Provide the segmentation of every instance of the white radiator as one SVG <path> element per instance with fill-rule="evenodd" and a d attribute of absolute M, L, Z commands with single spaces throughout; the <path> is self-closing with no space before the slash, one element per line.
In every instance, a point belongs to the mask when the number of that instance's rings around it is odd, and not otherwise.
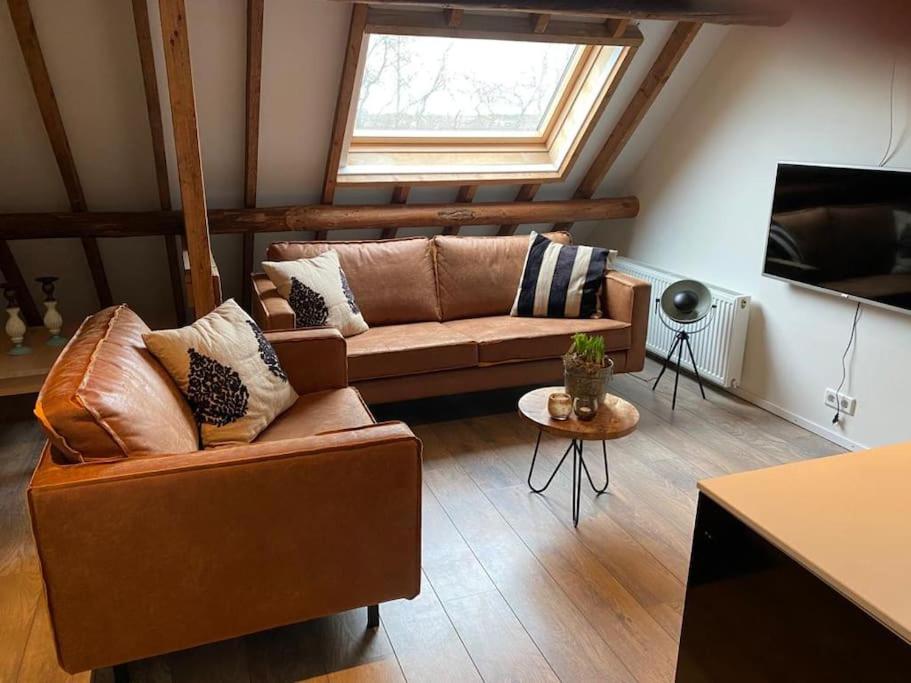
<path fill-rule="evenodd" d="M 707 328 L 690 339 L 697 362 L 699 371 L 703 378 L 725 387 L 737 387 L 740 382 L 749 316 L 750 296 L 734 292 L 708 283 L 704 283 L 710 289 L 716 309 Z M 631 259 L 616 258 L 613 265 L 617 270 L 649 282 L 652 286 L 652 291 L 648 332 L 646 345 L 647 350 L 662 357 L 667 355 L 675 339 L 675 334 L 664 326 L 658 318 L 658 309 L 655 300 L 661 296 L 667 286 L 680 279 L 696 279 L 656 269 Z M 688 366 L 688 355 L 684 352 L 684 369 Z M 691 326 L 698 329 L 701 325 Z"/>

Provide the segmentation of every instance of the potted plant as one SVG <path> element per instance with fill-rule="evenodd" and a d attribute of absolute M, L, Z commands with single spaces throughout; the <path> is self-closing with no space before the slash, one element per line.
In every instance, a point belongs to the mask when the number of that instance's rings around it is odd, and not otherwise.
<path fill-rule="evenodd" d="M 606 386 L 612 377 L 613 361 L 606 357 L 603 337 L 578 333 L 572 337 L 572 345 L 563 357 L 564 364 L 565 390 L 575 399 L 581 399 L 598 407 L 605 400 Z"/>

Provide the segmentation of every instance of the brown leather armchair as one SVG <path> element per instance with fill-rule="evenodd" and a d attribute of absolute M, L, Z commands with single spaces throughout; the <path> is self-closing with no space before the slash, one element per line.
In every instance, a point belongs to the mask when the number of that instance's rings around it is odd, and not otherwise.
<path fill-rule="evenodd" d="M 345 341 L 333 330 L 304 330 L 267 333 L 301 398 L 252 444 L 179 453 L 160 453 L 142 429 L 153 418 L 127 414 L 135 404 L 150 412 L 164 410 L 174 396 L 152 395 L 120 401 L 111 393 L 118 386 L 152 386 L 161 376 L 137 335 L 144 326 L 130 310 L 122 307 L 95 314 L 77 333 L 50 374 L 35 410 L 51 435 L 27 492 L 59 662 L 66 671 L 75 672 L 118 664 L 368 605 L 369 625 L 377 625 L 379 602 L 416 596 L 420 589 L 421 443 L 403 423 L 375 423 L 354 389 L 347 387 Z M 86 431 L 92 418 L 126 448 L 122 456 L 92 460 L 90 453 L 74 464 L 58 445 L 64 440 L 71 449 L 79 440 L 69 433 L 76 404 L 91 414 L 75 427 Z M 73 403 L 65 405 L 68 382 L 74 387 Z M 111 376 L 110 367 L 119 367 L 124 377 Z M 90 356 L 89 368 L 73 368 Z M 118 311 L 107 319 L 92 321 L 112 310 Z M 140 448 L 135 443 L 143 437 L 151 442 Z M 94 382 L 96 394 L 84 392 Z"/>

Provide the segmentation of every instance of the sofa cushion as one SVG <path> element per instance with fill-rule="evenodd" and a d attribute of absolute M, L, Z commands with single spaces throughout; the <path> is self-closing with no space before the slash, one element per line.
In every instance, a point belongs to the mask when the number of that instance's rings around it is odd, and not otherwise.
<path fill-rule="evenodd" d="M 368 328 L 357 305 L 346 276 L 339 262 L 337 252 L 330 250 L 316 257 L 289 261 L 264 261 L 262 265 L 267 275 L 276 286 L 280 295 L 286 299 L 294 312 L 296 327 L 311 327 L 328 326 L 337 329 L 345 337 L 361 333 Z"/>
<path fill-rule="evenodd" d="M 331 249 L 336 251 L 355 299 L 368 326 L 441 320 L 436 288 L 431 240 L 423 237 L 408 238 L 373 241 L 353 241 L 275 242 L 268 247 L 266 260 L 275 261 L 311 258 Z"/>
<path fill-rule="evenodd" d="M 192 452 L 199 448 L 197 429 L 189 406 L 168 374 L 146 348 L 141 336 L 150 330 L 141 319 L 124 304 L 103 310 L 86 319 L 55 362 L 38 396 L 35 412 L 56 449 L 70 462 L 114 459 L 137 455 Z"/>
<path fill-rule="evenodd" d="M 146 345 L 162 363 L 188 400 L 199 427 L 203 446 L 249 443 L 280 414 L 293 405 L 298 396 L 292 387 L 274 349 L 253 320 L 234 300 L 230 299 L 190 325 L 177 329 L 148 332 L 142 335 Z"/>
<path fill-rule="evenodd" d="M 443 320 L 450 320 L 509 314 L 516 295 L 528 246 L 528 236 L 478 237 L 439 236 L 434 238 L 439 297 Z M 551 240 L 568 245 L 572 240 L 567 232 L 546 233 Z"/>
<path fill-rule="evenodd" d="M 478 343 L 479 363 L 496 363 L 561 357 L 569 348 L 572 334 L 580 332 L 604 336 L 606 351 L 628 350 L 631 343 L 631 324 L 609 319 L 572 319 L 522 318 L 505 315 L 501 316 L 450 321 L 443 324 L 446 328 Z"/>
<path fill-rule="evenodd" d="M 349 381 L 356 381 L 381 377 L 401 376 L 442 370 L 475 366 L 478 362 L 477 346 L 474 341 L 439 323 L 428 322 L 374 327 L 362 334 L 347 340 Z"/>
<path fill-rule="evenodd" d="M 305 437 L 323 433 L 357 428 L 372 425 L 375 421 L 356 390 L 349 388 L 342 388 L 301 395 L 291 407 L 271 423 L 256 439 L 256 443 Z"/>
<path fill-rule="evenodd" d="M 599 291 L 603 283 L 608 254 L 608 250 L 596 247 L 558 244 L 532 230 L 528 240 L 528 250 L 521 279 L 511 311 L 512 316 L 559 318 L 586 318 L 601 317 L 598 308 Z"/>

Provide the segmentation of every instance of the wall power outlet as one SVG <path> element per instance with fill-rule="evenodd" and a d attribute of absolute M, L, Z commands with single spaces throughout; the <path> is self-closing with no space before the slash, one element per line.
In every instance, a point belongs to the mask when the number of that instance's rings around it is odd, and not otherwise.
<path fill-rule="evenodd" d="M 853 416 L 856 410 L 857 402 L 856 398 L 843 393 L 837 393 L 835 389 L 827 388 L 824 397 L 825 404 L 834 410 L 840 410 L 841 413 Z"/>

